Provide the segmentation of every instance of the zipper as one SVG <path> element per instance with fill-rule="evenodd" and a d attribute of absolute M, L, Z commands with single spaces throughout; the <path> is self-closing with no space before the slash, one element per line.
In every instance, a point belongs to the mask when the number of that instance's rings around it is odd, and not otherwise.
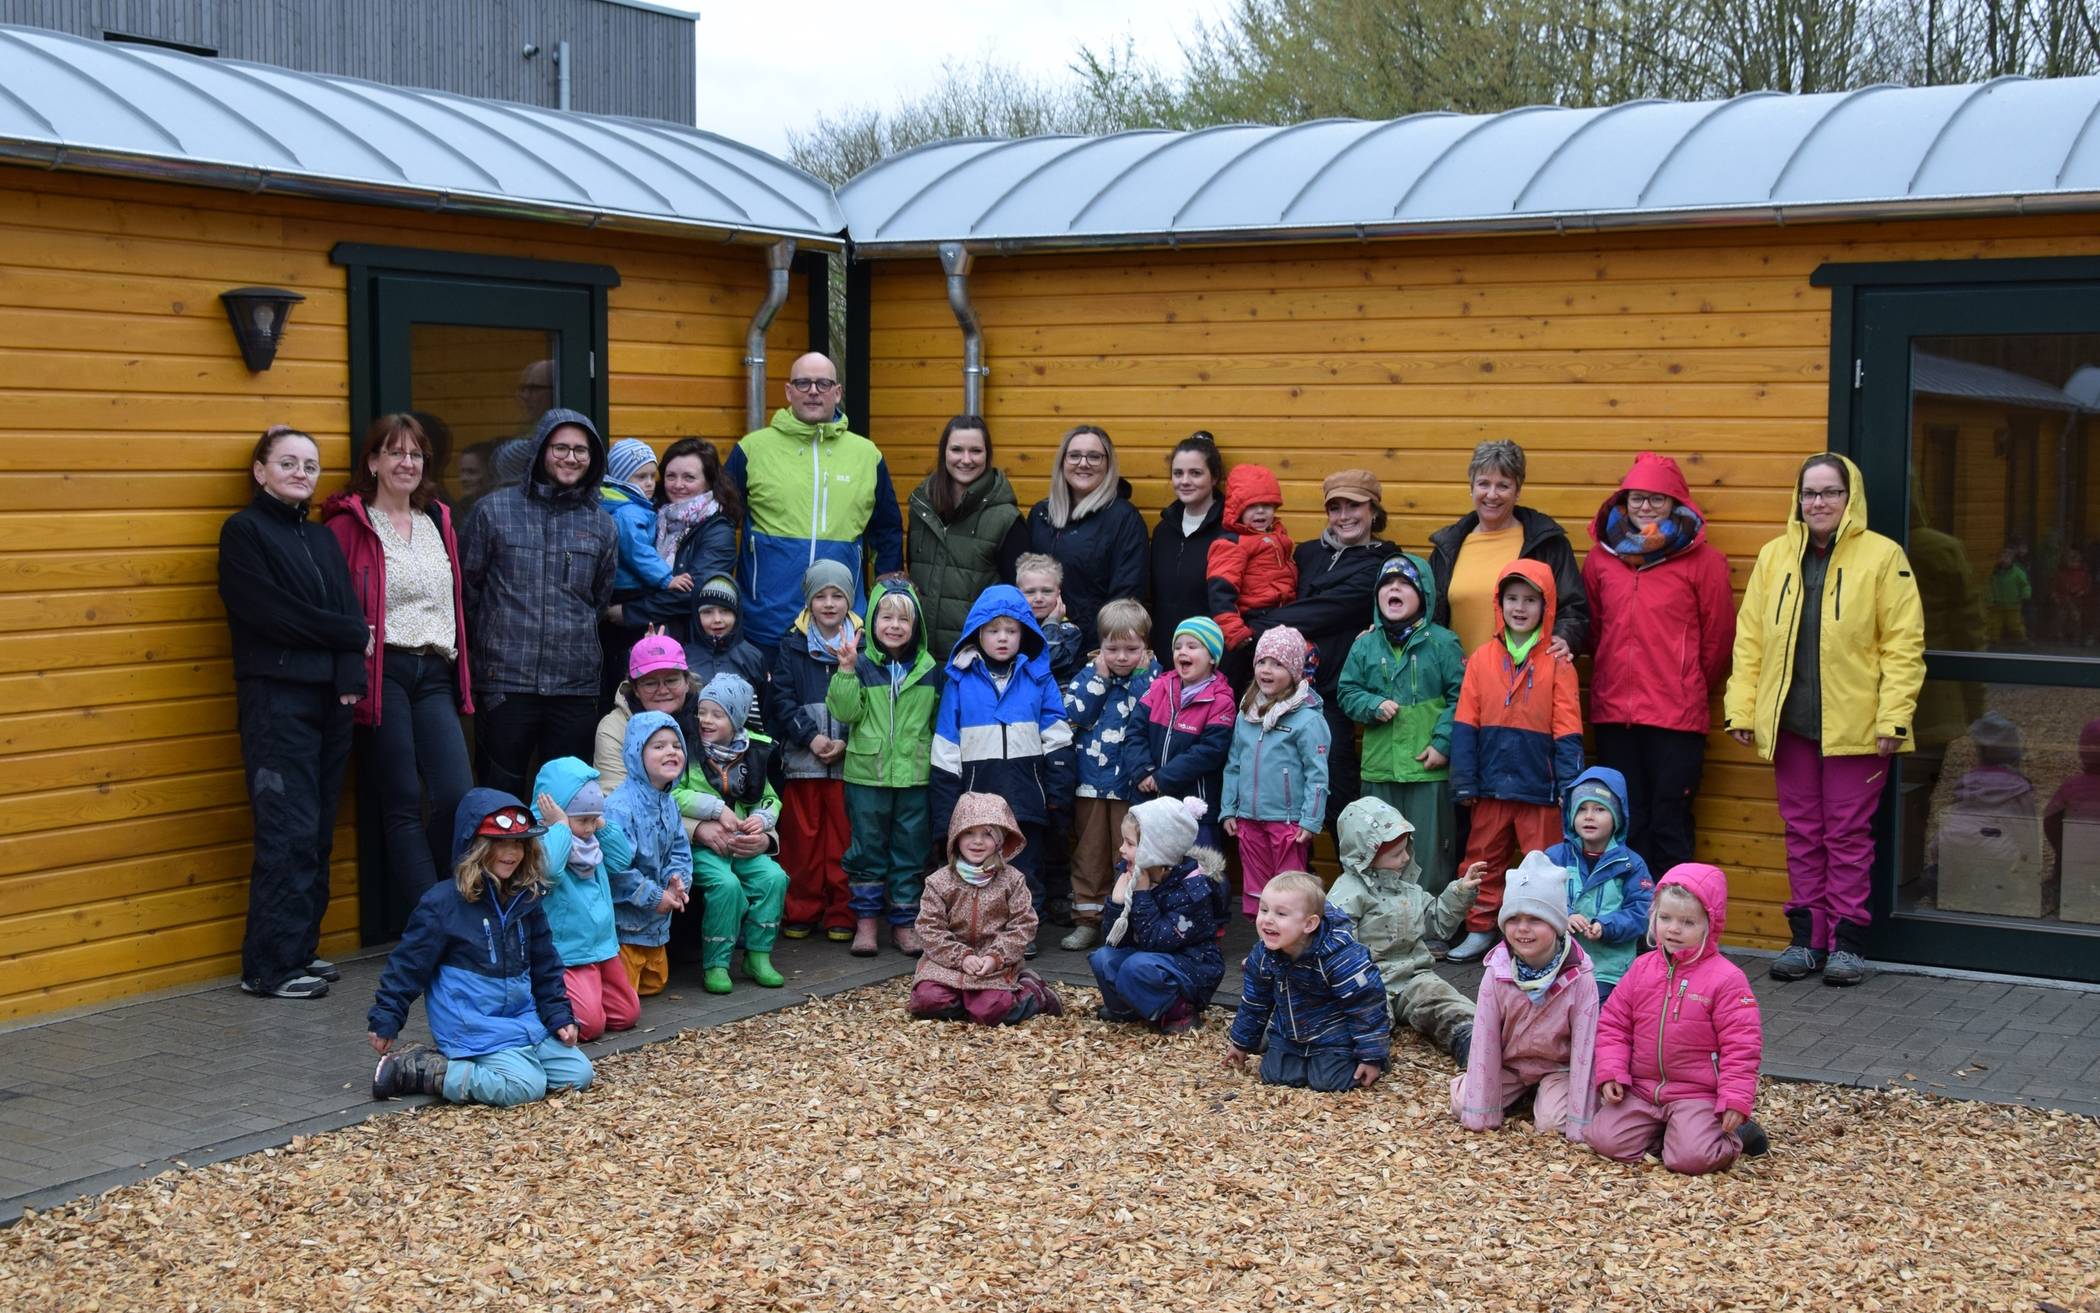
<path fill-rule="evenodd" d="M 1784 614 L 1785 603 L 1790 589 L 1792 576 L 1790 572 L 1783 580 L 1781 593 L 1778 597 L 1773 619 L 1775 624 L 1780 622 Z"/>
<path fill-rule="evenodd" d="M 1843 570 L 1840 566 L 1836 571 L 1836 581 L 1834 593 L 1834 619 L 1841 620 L 1842 616 L 1842 592 Z"/>
<path fill-rule="evenodd" d="M 1654 1102 L 1659 1106 L 1663 1103 L 1663 1096 L 1667 1078 L 1665 1051 L 1666 1032 L 1671 1013 L 1670 983 L 1676 979 L 1677 968 L 1674 962 L 1670 965 L 1658 1024 L 1657 1043 L 1657 1064 L 1658 1076 L 1653 1097 Z M 1679 994 L 1688 984 L 1688 980 L 1678 982 Z"/>
<path fill-rule="evenodd" d="M 490 967 L 498 967 L 498 956 L 491 924 L 487 917 L 483 917 L 481 923 L 488 952 Z"/>
<path fill-rule="evenodd" d="M 819 449 L 820 437 L 811 441 L 812 473 L 811 525 L 808 547 L 808 563 L 813 565 L 816 560 L 818 535 L 820 526 L 824 521 L 823 502 L 824 492 Z"/>

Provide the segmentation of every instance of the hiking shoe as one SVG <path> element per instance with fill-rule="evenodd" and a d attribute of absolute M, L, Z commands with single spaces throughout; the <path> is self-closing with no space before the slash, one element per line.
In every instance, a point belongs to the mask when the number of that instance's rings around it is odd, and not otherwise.
<path fill-rule="evenodd" d="M 1863 982 L 1869 973 L 1868 965 L 1863 957 L 1854 952 L 1840 949 L 1831 952 L 1823 968 L 1824 983 L 1829 986 L 1852 986 Z"/>
<path fill-rule="evenodd" d="M 1461 1024 L 1454 1029 L 1447 1051 L 1461 1072 L 1468 1068 L 1471 1042 L 1474 1028 L 1471 1022 Z"/>
<path fill-rule="evenodd" d="M 878 921 L 873 917 L 862 917 L 857 919 L 856 929 L 852 932 L 850 954 L 857 957 L 874 957 L 880 952 L 877 934 Z M 836 931 L 831 933 L 834 939 L 840 937 Z"/>
<path fill-rule="evenodd" d="M 1483 932 L 1470 932 L 1460 943 L 1450 947 L 1445 960 L 1462 963 L 1474 961 L 1484 956 L 1496 941 L 1496 936 Z"/>
<path fill-rule="evenodd" d="M 273 987 L 265 987 L 260 980 L 244 979 L 240 985 L 242 991 L 253 996 L 289 999 L 317 999 L 325 996 L 330 988 L 328 982 L 316 976 L 302 974 L 291 978 Z"/>
<path fill-rule="evenodd" d="M 784 937 L 797 940 L 810 938 L 815 930 L 815 925 L 808 923 L 788 923 L 781 926 L 780 934 Z"/>
<path fill-rule="evenodd" d="M 1024 960 L 1033 960 L 1039 956 L 1039 945 L 1037 939 L 1031 938 L 1027 943 L 1024 949 Z"/>
<path fill-rule="evenodd" d="M 418 1046 L 392 1052 L 382 1056 L 375 1070 L 372 1089 L 374 1099 L 380 1100 L 414 1094 L 440 1095 L 449 1060 L 442 1052 Z"/>
<path fill-rule="evenodd" d="M 766 988 L 781 988 L 786 980 L 771 962 L 770 952 L 747 951 L 742 958 L 742 973 L 753 983 Z"/>
<path fill-rule="evenodd" d="M 1429 952 L 1434 959 L 1440 961 L 1447 959 L 1451 949 L 1449 942 L 1444 939 L 1436 937 L 1428 937 L 1422 941 L 1424 949 Z"/>
<path fill-rule="evenodd" d="M 1035 999 L 1038 1014 L 1053 1016 L 1063 1016 L 1064 1007 L 1060 996 L 1053 985 L 1035 972 L 1023 970 L 1017 977 L 1020 990 Z"/>
<path fill-rule="evenodd" d="M 1797 981 L 1811 975 L 1825 970 L 1826 954 L 1822 951 L 1798 944 L 1790 946 L 1771 962 L 1768 971 L 1770 978 L 1785 982 Z"/>
<path fill-rule="evenodd" d="M 920 957 L 924 950 L 923 942 L 912 925 L 897 925 L 892 930 L 893 944 L 900 953 L 908 957 L 915 958 Z"/>
<path fill-rule="evenodd" d="M 316 958 L 307 964 L 304 974 L 318 978 L 326 982 L 332 983 L 340 981 L 342 975 L 336 965 L 326 959 Z"/>
<path fill-rule="evenodd" d="M 1059 941 L 1061 949 L 1075 952 L 1086 951 L 1096 946 L 1100 938 L 1100 930 L 1097 924 L 1079 924 Z"/>
<path fill-rule="evenodd" d="M 1754 1120 L 1745 1120 L 1733 1134 L 1741 1143 L 1743 1156 L 1760 1157 L 1767 1153 L 1770 1147 L 1769 1137 L 1762 1127 Z"/>
<path fill-rule="evenodd" d="M 852 928 L 841 926 L 825 927 L 825 938 L 831 942 L 844 943 L 854 940 L 856 931 Z"/>
<path fill-rule="evenodd" d="M 1157 1021 L 1157 1028 L 1162 1035 L 1173 1035 L 1183 1033 L 1195 1027 L 1198 1023 L 1197 1011 L 1187 999 L 1180 999 L 1168 1008 Z"/>

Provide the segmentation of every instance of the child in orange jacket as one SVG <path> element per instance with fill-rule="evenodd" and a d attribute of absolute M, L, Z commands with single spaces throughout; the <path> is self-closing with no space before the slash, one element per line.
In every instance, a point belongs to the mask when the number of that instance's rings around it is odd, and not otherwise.
<path fill-rule="evenodd" d="M 1557 597 L 1552 569 L 1543 563 L 1519 558 L 1498 579 L 1495 636 L 1468 657 L 1453 729 L 1451 760 L 1452 797 L 1471 810 L 1467 847 L 1460 869 L 1486 862 L 1482 883 L 1466 921 L 1467 937 L 1450 951 L 1449 961 L 1479 959 L 1493 944 L 1507 871 L 1514 857 L 1554 846 L 1561 838 L 1561 799 L 1583 769 L 1582 728 L 1577 675 L 1573 664 L 1555 659 L 1548 650 Z"/>
<path fill-rule="evenodd" d="M 1235 465 L 1227 477 L 1223 529 L 1209 546 L 1207 558 L 1208 602 L 1214 619 L 1223 632 L 1228 653 L 1251 642 L 1255 635 L 1244 617 L 1296 601 L 1299 580 L 1291 540 L 1277 517 L 1283 500 L 1279 482 L 1271 470 L 1256 464 Z M 1176 624 L 1189 617 L 1160 617 L 1161 622 Z"/>

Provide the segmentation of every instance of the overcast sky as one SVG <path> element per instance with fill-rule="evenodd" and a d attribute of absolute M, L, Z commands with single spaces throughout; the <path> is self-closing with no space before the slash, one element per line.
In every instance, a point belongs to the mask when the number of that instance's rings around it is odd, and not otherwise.
<path fill-rule="evenodd" d="M 698 126 L 783 154 L 790 129 L 809 129 L 819 114 L 862 105 L 887 108 L 937 80 L 944 59 L 970 66 L 989 58 L 1046 78 L 1062 73 L 1081 44 L 1103 50 L 1131 36 L 1140 55 L 1168 65 L 1178 62 L 1178 39 L 1198 17 L 1214 18 L 1227 0 L 978 0 L 806 1 L 796 4 L 768 4 L 742 0 L 655 0 L 698 13 Z"/>

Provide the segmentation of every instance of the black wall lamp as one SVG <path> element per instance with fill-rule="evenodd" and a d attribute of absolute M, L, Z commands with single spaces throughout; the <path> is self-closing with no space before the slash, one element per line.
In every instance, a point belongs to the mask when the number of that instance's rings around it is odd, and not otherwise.
<path fill-rule="evenodd" d="M 304 301 L 304 295 L 282 289 L 263 287 L 244 287 L 223 292 L 221 296 L 245 363 L 252 373 L 270 369 L 282 338 L 292 305 Z"/>

